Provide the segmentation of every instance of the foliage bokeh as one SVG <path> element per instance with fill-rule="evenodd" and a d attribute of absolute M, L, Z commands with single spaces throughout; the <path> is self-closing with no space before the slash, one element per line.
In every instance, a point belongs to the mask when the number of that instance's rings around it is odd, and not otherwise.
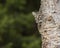
<path fill-rule="evenodd" d="M 34 18 L 31 13 L 32 11 L 40 9 L 39 8 L 40 4 L 40 0 L 35 0 L 37 1 L 33 0 L 0 0 L 0 48 L 41 48 L 41 40 L 40 35 L 37 28 Z"/>

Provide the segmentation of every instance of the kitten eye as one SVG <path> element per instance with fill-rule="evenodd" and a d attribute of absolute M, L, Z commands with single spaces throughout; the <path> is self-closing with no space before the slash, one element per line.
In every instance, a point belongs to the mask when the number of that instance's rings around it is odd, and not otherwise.
<path fill-rule="evenodd" d="M 48 21 L 51 21 L 51 19 L 48 19 Z"/>
<path fill-rule="evenodd" d="M 50 17 L 47 18 L 48 21 L 51 21 L 52 19 L 51 15 Z"/>
<path fill-rule="evenodd" d="M 44 30 L 44 32 L 47 32 L 47 30 Z"/>
<path fill-rule="evenodd" d="M 55 11 L 52 13 L 57 13 Z"/>
<path fill-rule="evenodd" d="M 42 20 L 40 20 L 39 22 L 41 25 L 42 21 Z"/>

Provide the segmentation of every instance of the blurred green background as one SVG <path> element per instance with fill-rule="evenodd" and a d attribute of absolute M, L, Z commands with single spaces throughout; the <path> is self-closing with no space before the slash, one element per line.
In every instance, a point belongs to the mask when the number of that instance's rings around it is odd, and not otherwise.
<path fill-rule="evenodd" d="M 41 48 L 41 36 L 38 31 L 37 26 L 37 24 L 35 22 L 34 17 L 33 17 L 31 12 L 37 10 L 38 12 L 40 5 L 40 0 L 0 0 L 0 48 Z"/>

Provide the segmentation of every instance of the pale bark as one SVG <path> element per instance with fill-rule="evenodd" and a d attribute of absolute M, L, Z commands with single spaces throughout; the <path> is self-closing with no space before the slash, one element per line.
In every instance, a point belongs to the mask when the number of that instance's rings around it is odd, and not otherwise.
<path fill-rule="evenodd" d="M 38 29 L 41 35 L 42 39 L 42 48 L 60 48 L 60 0 L 41 0 L 41 6 L 39 10 L 40 11 L 36 13 L 34 12 L 31 13 L 34 15 L 36 22 L 38 25 Z"/>

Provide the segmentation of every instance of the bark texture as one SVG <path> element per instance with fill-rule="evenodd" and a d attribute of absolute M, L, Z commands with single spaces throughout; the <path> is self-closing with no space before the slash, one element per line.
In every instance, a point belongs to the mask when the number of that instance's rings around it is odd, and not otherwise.
<path fill-rule="evenodd" d="M 37 24 L 38 28 L 38 29 L 41 35 L 42 39 L 42 48 L 60 48 L 60 0 L 41 0 L 41 6 L 38 12 L 36 13 L 37 12 L 32 12 L 33 16 L 34 15 L 36 22 L 38 25 Z"/>

